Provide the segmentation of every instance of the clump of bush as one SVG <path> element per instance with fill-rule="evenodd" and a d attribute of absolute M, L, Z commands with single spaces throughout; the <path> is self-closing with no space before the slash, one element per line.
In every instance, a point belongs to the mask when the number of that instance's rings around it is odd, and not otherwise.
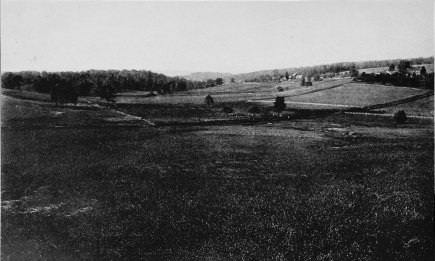
<path fill-rule="evenodd" d="M 258 106 L 253 106 L 247 110 L 251 113 L 260 113 L 261 112 Z"/>
<path fill-rule="evenodd" d="M 401 110 L 400 110 L 396 112 L 395 113 L 393 118 L 394 120 L 397 124 L 404 124 L 406 122 L 407 118 L 405 111 Z"/>
<path fill-rule="evenodd" d="M 283 87 L 279 86 L 277 88 L 279 92 L 280 92 L 284 91 Z"/>
<path fill-rule="evenodd" d="M 153 97 L 158 95 L 156 94 L 152 91 L 148 94 L 144 96 L 147 97 Z"/>
<path fill-rule="evenodd" d="M 233 113 L 233 109 L 231 107 L 227 106 L 226 106 L 224 107 L 223 108 L 223 112 L 228 114 L 229 113 Z"/>
<path fill-rule="evenodd" d="M 205 99 L 205 101 L 206 105 L 211 106 L 215 105 L 214 104 L 214 99 L 209 95 L 207 95 Z"/>

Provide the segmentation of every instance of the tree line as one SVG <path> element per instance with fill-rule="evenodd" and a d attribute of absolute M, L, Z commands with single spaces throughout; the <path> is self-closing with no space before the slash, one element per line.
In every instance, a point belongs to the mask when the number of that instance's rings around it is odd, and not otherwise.
<path fill-rule="evenodd" d="M 3 73 L 1 77 L 1 84 L 2 88 L 23 90 L 45 93 L 52 93 L 56 85 L 60 85 L 63 90 L 73 90 L 80 96 L 84 96 L 106 94 L 110 92 L 137 91 L 145 91 L 156 92 L 160 94 L 165 94 L 182 91 L 205 88 L 211 85 L 217 85 L 216 80 L 212 80 L 211 82 L 193 81 L 178 77 L 171 77 L 145 70 L 89 70 L 80 72 L 39 72 L 35 71 L 7 72 Z M 223 84 L 221 78 L 218 83 Z"/>
<path fill-rule="evenodd" d="M 312 78 L 316 78 L 321 75 L 325 75 L 329 77 L 332 77 L 341 72 L 345 71 L 349 71 L 354 67 L 357 69 L 375 68 L 382 67 L 388 67 L 392 64 L 399 64 L 402 59 L 395 59 L 391 60 L 379 60 L 356 62 L 344 62 L 321 65 L 303 67 L 271 70 L 266 70 L 230 76 L 236 81 L 257 82 L 267 82 L 276 81 L 283 77 L 290 78 L 295 73 L 312 77 Z M 413 65 L 428 64 L 434 64 L 434 58 L 432 55 L 431 57 L 423 58 L 424 57 L 405 59 Z M 230 80 L 229 78 L 225 78 L 226 82 Z"/>
<path fill-rule="evenodd" d="M 356 73 L 355 81 L 370 83 L 390 84 L 396 86 L 419 87 L 430 89 L 434 90 L 434 72 L 428 73 L 424 65 L 421 69 L 413 70 L 411 62 L 406 60 L 402 60 L 397 64 L 397 71 L 396 69 L 396 65 L 391 64 L 387 72 L 382 72 L 377 74 L 373 73 L 368 74 L 364 72 L 360 74 Z"/>

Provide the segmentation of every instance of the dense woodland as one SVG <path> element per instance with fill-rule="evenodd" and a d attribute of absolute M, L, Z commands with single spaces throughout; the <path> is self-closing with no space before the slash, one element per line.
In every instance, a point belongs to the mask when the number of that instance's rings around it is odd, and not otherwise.
<path fill-rule="evenodd" d="M 191 81 L 178 77 L 170 77 L 149 71 L 141 70 L 140 71 L 134 70 L 91 70 L 79 72 L 38 72 L 34 71 L 10 72 L 3 73 L 1 79 L 2 88 L 16 89 L 46 93 L 51 93 L 56 85 L 64 86 L 68 89 L 73 89 L 81 96 L 98 95 L 109 90 L 113 92 L 134 91 L 152 91 L 164 94 L 193 89 L 204 88 L 211 84 L 215 84 L 215 81 L 211 82 Z"/>
<path fill-rule="evenodd" d="M 334 75 L 339 72 L 365 68 L 399 66 L 402 60 L 384 60 L 380 61 L 369 61 L 353 63 L 347 62 L 316 66 L 256 72 L 222 77 L 200 81 L 187 80 L 180 77 L 171 77 L 145 70 L 92 70 L 77 72 L 40 72 L 34 71 L 6 72 L 1 75 L 1 88 L 15 89 L 55 94 L 55 102 L 70 99 L 59 94 L 57 89 L 66 90 L 72 97 L 96 95 L 110 100 L 116 92 L 133 91 L 146 91 L 164 94 L 195 89 L 199 89 L 223 84 L 224 82 L 245 81 L 266 82 L 275 81 L 283 77 L 289 78 L 294 73 L 303 74 L 314 79 L 319 78 L 319 75 L 325 76 Z M 430 79 L 433 86 L 433 74 L 428 73 L 422 76 L 405 75 L 401 73 L 394 76 L 376 76 L 360 77 L 360 81 L 384 83 L 388 82 L 394 85 L 411 86 L 423 86 L 430 85 Z M 416 58 L 407 60 L 410 66 L 422 64 L 433 64 L 434 57 Z"/>

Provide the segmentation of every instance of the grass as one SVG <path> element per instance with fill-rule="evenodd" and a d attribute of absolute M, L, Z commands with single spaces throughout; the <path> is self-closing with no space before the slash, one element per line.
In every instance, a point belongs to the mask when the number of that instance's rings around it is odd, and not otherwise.
<path fill-rule="evenodd" d="M 273 89 L 276 83 L 230 83 L 224 85 L 206 88 L 202 89 L 190 90 L 184 93 L 187 95 L 206 95 L 225 94 L 232 93 L 230 94 L 239 93 L 263 92 L 276 91 Z"/>
<path fill-rule="evenodd" d="M 424 90 L 411 88 L 380 85 L 376 85 L 355 83 L 351 83 L 346 85 L 331 89 L 299 96 L 286 98 L 286 101 L 334 104 L 339 104 L 362 107 L 363 106 L 385 103 L 402 99 L 427 92 Z"/>
<path fill-rule="evenodd" d="M 83 260 L 371 260 L 433 260 L 433 126 L 408 124 L 400 126 L 387 122 L 374 123 L 347 115 L 334 115 L 320 119 L 247 126 L 165 127 L 158 128 L 116 125 L 103 120 L 114 115 L 112 111 L 104 109 L 86 111 L 63 108 L 73 120 L 68 129 L 52 128 L 63 118 L 51 116 L 49 112 L 59 110 L 54 107 L 42 107 L 38 118 L 23 122 L 14 120 L 20 116 L 12 112 L 15 105 L 22 106 L 21 114 L 36 110 L 31 103 L 7 99 L 2 105 L 6 110 L 2 116 L 2 259 Z M 85 124 L 91 118 L 100 128 L 90 128 Z M 337 127 L 357 134 L 336 132 Z M 44 118 L 50 125 L 37 125 Z"/>
<path fill-rule="evenodd" d="M 382 109 L 384 110 L 388 113 L 393 113 L 399 110 L 403 110 L 409 115 L 425 116 L 432 117 L 434 116 L 434 98 L 433 96 L 421 99 L 412 102 L 401 104 L 396 106 L 392 106 Z"/>
<path fill-rule="evenodd" d="M 241 84 L 240 83 L 189 91 L 168 95 L 160 95 L 153 97 L 145 97 L 138 95 L 131 95 L 134 93 L 127 93 L 121 94 L 116 98 L 117 104 L 193 104 L 197 105 L 204 104 L 205 96 L 209 94 L 213 97 L 215 103 L 226 103 L 264 99 L 273 99 L 277 96 L 287 96 L 300 95 L 317 90 L 327 89 L 337 85 L 350 83 L 352 79 L 332 79 L 318 82 L 313 82 L 313 86 L 309 87 L 300 86 L 300 80 L 295 80 L 291 82 L 276 84 L 267 83 L 265 84 L 251 84 L 247 83 Z M 285 91 L 279 92 L 278 90 L 278 86 L 282 86 Z"/>
<path fill-rule="evenodd" d="M 5 89 L 3 88 L 1 89 L 2 93 L 3 93 L 9 96 L 27 100 L 40 101 L 46 102 L 50 102 L 51 101 L 51 97 L 50 94 L 34 92 L 17 90 Z"/>

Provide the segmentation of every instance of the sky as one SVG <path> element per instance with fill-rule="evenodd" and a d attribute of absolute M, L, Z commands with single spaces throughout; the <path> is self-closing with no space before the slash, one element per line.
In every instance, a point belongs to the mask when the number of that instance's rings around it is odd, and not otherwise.
<path fill-rule="evenodd" d="M 294 2 L 163 2 L 77 1 L 46 2 L 9 1 L 1 1 L 1 71 L 35 70 L 40 71 L 79 71 L 91 69 L 129 69 L 158 71 L 207 72 L 223 72 L 238 73 L 340 62 L 425 57 L 434 56 L 434 3 L 430 1 L 408 1 L 394 2 L 366 1 L 352 2 L 314 1 Z"/>

